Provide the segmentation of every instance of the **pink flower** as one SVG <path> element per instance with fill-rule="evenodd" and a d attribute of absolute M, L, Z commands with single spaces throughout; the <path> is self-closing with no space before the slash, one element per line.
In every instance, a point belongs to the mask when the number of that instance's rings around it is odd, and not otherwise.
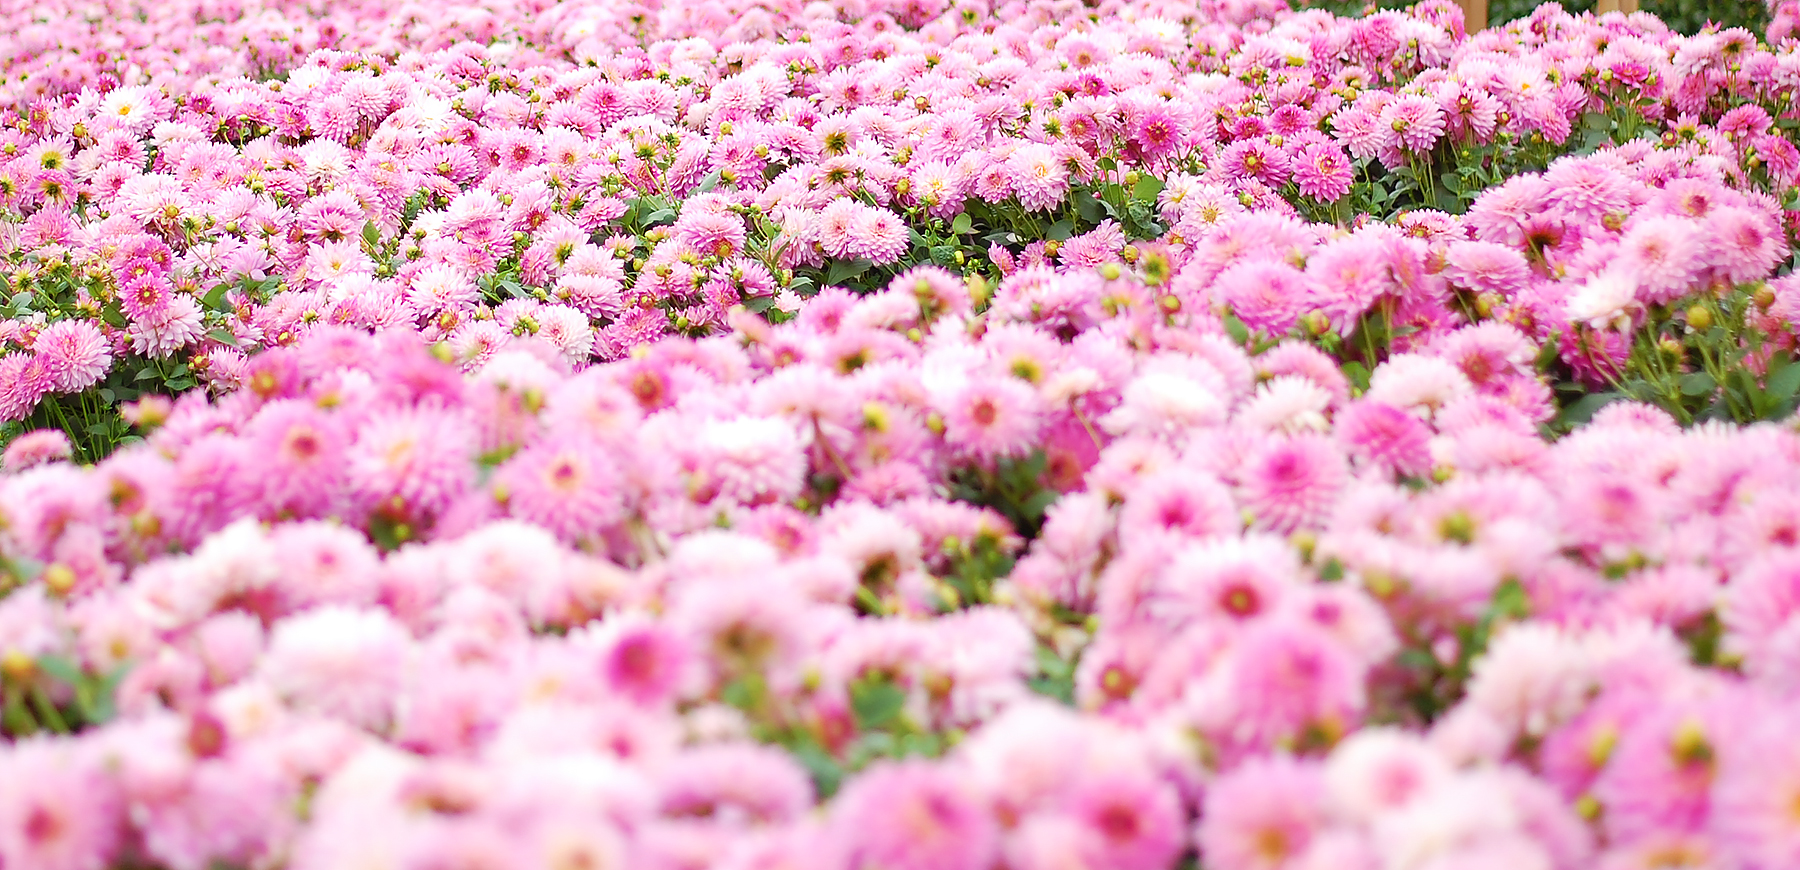
<path fill-rule="evenodd" d="M 1382 108 L 1377 123 L 1392 132 L 1393 140 L 1401 149 L 1416 153 L 1428 152 L 1443 134 L 1447 125 L 1447 118 L 1443 110 L 1430 98 L 1413 94 L 1400 94 L 1392 99 Z"/>
<path fill-rule="evenodd" d="M 1338 413 L 1334 435 L 1351 459 L 1359 463 L 1382 469 L 1388 474 L 1405 477 L 1421 477 L 1430 471 L 1432 463 L 1429 447 L 1432 434 L 1429 428 L 1415 416 L 1385 403 L 1362 399 L 1350 404 Z"/>
<path fill-rule="evenodd" d="M 906 224 L 889 210 L 865 206 L 857 213 L 850 227 L 847 249 L 851 255 L 867 259 L 879 266 L 899 261 L 910 247 L 910 232 Z"/>
<path fill-rule="evenodd" d="M 654 707 L 671 701 L 681 689 L 691 653 L 686 640 L 655 620 L 615 615 L 599 627 L 594 639 L 600 646 L 600 676 L 610 690 L 645 706 Z"/>
<path fill-rule="evenodd" d="M 72 454 L 72 447 L 65 433 L 59 429 L 39 429 L 20 435 L 7 445 L 0 459 L 0 469 L 9 472 L 18 472 L 44 463 L 68 460 Z"/>
<path fill-rule="evenodd" d="M 609 455 L 593 440 L 572 434 L 546 439 L 526 448 L 495 471 L 493 487 L 496 499 L 503 501 L 513 516 L 541 525 L 569 542 L 596 537 L 620 519 L 624 513 L 623 478 Z"/>
<path fill-rule="evenodd" d="M 1712 709 L 1700 709 L 1697 705 L 1672 702 L 1632 723 L 1620 738 L 1616 754 L 1595 782 L 1594 793 L 1605 810 L 1605 828 L 1612 841 L 1622 843 L 1659 833 L 1703 831 L 1713 814 L 1711 802 L 1720 753 L 1733 744 L 1746 723 L 1739 706 L 1718 698 Z"/>
<path fill-rule="evenodd" d="M 1298 319 L 1316 304 L 1315 300 L 1324 295 L 1311 277 L 1288 264 L 1263 260 L 1254 260 L 1234 265 L 1219 274 L 1213 285 L 1213 292 L 1247 327 L 1271 336 L 1282 336 L 1288 333 Z"/>
<path fill-rule="evenodd" d="M 1713 210 L 1704 221 L 1706 233 L 1713 241 L 1712 264 L 1719 275 L 1729 281 L 1739 283 L 1765 277 L 1787 254 L 1784 232 L 1766 212 L 1745 207 L 1727 205 Z"/>
<path fill-rule="evenodd" d="M 428 520 L 446 507 L 473 482 L 474 432 L 460 415 L 427 406 L 412 410 L 388 412 L 361 425 L 346 458 L 348 481 L 367 510 L 412 520 Z"/>
<path fill-rule="evenodd" d="M 1072 786 L 1065 812 L 1073 818 L 1066 820 L 1090 835 L 1082 840 L 1084 856 L 1092 865 L 1131 870 L 1160 870 L 1171 865 L 1186 841 L 1181 801 L 1171 786 L 1152 777 L 1119 772 L 1082 779 Z"/>
<path fill-rule="evenodd" d="M 0 422 L 19 420 L 26 417 L 53 385 L 53 379 L 44 362 L 42 357 L 29 353 L 13 353 L 0 357 Z"/>
<path fill-rule="evenodd" d="M 1793 739 L 1794 709 L 1791 705 L 1759 715 L 1743 737 L 1718 746 L 1720 766 L 1715 790 L 1711 829 L 1717 832 L 1722 846 L 1740 865 L 1766 867 L 1793 866 L 1800 861 L 1800 821 L 1795 820 L 1794 807 L 1800 799 L 1800 748 Z"/>
<path fill-rule="evenodd" d="M 1668 215 L 1643 218 L 1629 229 L 1620 243 L 1622 268 L 1637 278 L 1640 296 L 1647 304 L 1666 304 L 1688 293 L 1699 278 L 1705 262 L 1704 230 L 1698 222 L 1681 216 Z"/>
<path fill-rule="evenodd" d="M 851 867 L 860 870 L 984 870 L 993 862 L 998 846 L 998 831 L 979 794 L 954 769 L 919 760 L 877 763 L 850 782 L 834 804 L 833 831 Z"/>
<path fill-rule="evenodd" d="M 111 351 L 107 340 L 93 324 L 78 320 L 63 320 L 52 324 L 40 332 L 32 347 L 43 362 L 52 391 L 65 393 L 78 392 L 98 382 L 105 374 L 111 362 Z"/>
<path fill-rule="evenodd" d="M 349 441 L 341 418 L 318 408 L 315 403 L 297 399 L 282 399 L 266 404 L 245 428 L 245 435 L 253 443 L 264 473 L 256 478 L 265 515 L 304 518 L 328 515 L 339 503 L 344 475 L 344 460 Z"/>
<path fill-rule="evenodd" d="M 1310 622 L 1277 618 L 1250 624 L 1232 653 L 1230 677 L 1232 720 L 1223 726 L 1232 735 L 1250 735 L 1249 745 L 1261 747 L 1298 738 L 1310 727 L 1334 734 L 1357 724 L 1366 703 L 1362 664 L 1330 635 Z"/>
<path fill-rule="evenodd" d="M 116 785 L 106 776 L 90 746 L 67 740 L 38 739 L 22 741 L 0 750 L 0 776 L 9 786 L 0 790 L 0 860 L 5 866 L 46 870 L 103 870 L 111 865 L 121 844 L 125 809 Z"/>
<path fill-rule="evenodd" d="M 277 623 L 259 671 L 272 688 L 297 709 L 339 718 L 355 726 L 380 734 L 391 724 L 398 692 L 405 679 L 412 642 L 405 629 L 383 610 L 328 606 L 291 617 Z"/>
<path fill-rule="evenodd" d="M 1284 867 L 1307 850 L 1315 836 L 1325 827 L 1324 791 L 1317 766 L 1281 755 L 1251 760 L 1220 777 L 1208 791 L 1196 836 L 1205 865 L 1220 870 L 1273 870 Z"/>
<path fill-rule="evenodd" d="M 1302 149 L 1291 161 L 1292 179 L 1301 194 L 1326 202 L 1335 201 L 1348 193 L 1354 181 L 1354 172 L 1349 158 L 1340 147 L 1328 142 L 1315 142 Z"/>
<path fill-rule="evenodd" d="M 1284 533 L 1313 526 L 1323 521 L 1341 488 L 1348 479 L 1348 470 L 1343 454 L 1324 436 L 1308 434 L 1270 440 L 1250 455 L 1243 470 L 1239 490 L 1241 503 L 1260 526 Z"/>
<path fill-rule="evenodd" d="M 1016 379 L 976 376 L 947 396 L 942 406 L 944 438 L 947 443 L 982 461 L 991 461 L 997 458 L 1022 455 L 1030 450 L 1037 438 L 1040 427 L 1041 402 L 1036 391 Z"/>

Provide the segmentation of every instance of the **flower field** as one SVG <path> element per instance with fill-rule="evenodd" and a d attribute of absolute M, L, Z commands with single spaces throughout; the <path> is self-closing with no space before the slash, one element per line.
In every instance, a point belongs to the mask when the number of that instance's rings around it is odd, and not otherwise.
<path fill-rule="evenodd" d="M 1349 17 L 1268 0 L 456 0 L 8 2 L 0 15 L 0 870 L 1543 870 L 1800 867 L 1800 276 L 1792 277 L 1800 215 L 1800 3 L 1772 4 L 1768 30 L 1673 31 L 1649 13 L 1572 14 L 1555 5 L 1474 34 L 1450 0 Z"/>

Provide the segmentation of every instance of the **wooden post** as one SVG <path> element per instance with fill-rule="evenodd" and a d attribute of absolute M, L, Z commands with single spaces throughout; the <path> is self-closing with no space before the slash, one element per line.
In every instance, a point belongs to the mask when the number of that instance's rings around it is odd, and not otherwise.
<path fill-rule="evenodd" d="M 1488 21 L 1488 0 L 1457 0 L 1464 15 L 1466 32 L 1472 35 L 1486 28 Z"/>
<path fill-rule="evenodd" d="M 1639 0 L 1597 0 L 1596 15 L 1616 11 L 1628 14 L 1639 10 Z"/>

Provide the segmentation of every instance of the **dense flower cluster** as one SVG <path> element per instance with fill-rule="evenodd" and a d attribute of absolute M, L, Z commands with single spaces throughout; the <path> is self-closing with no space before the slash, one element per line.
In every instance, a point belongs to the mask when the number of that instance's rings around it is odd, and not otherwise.
<path fill-rule="evenodd" d="M 843 0 L 836 3 L 171 4 L 8 7 L 0 131 L 0 420 L 0 869 L 685 868 L 864 870 L 1784 867 L 1800 862 L 1800 424 L 1800 281 L 1787 276 L 1800 156 L 1792 141 L 1800 58 L 1779 8 L 1767 47 L 1742 30 L 1678 36 L 1649 16 L 1571 16 L 1552 6 L 1504 29 L 1469 35 L 1447 1 L 1350 19 L 1253 0 L 1109 3 Z"/>
<path fill-rule="evenodd" d="M 634 866 L 1041 867 L 1077 856 L 1088 866 L 1164 867 L 1192 846 L 1213 866 L 1586 866 L 1594 858 L 1634 867 L 1672 850 L 1760 867 L 1788 853 L 1796 776 L 1761 746 L 1781 743 L 1795 663 L 1791 613 L 1800 433 L 1772 425 L 1684 430 L 1648 406 L 1617 404 L 1574 436 L 1546 444 L 1532 424 L 1533 340 L 1497 320 L 1451 329 L 1380 364 L 1358 397 L 1328 354 L 1297 341 L 1246 354 L 1211 313 L 1173 318 L 1140 280 L 1033 269 L 1006 278 L 979 317 L 968 284 L 926 269 L 867 299 L 827 292 L 778 328 L 747 317 L 730 337 L 657 343 L 642 357 L 576 371 L 541 338 L 512 339 L 469 375 L 433 357 L 418 334 L 329 328 L 254 358 L 245 389 L 134 410 L 153 434 L 89 470 L 58 461 L 54 437 L 13 445 L 0 495 L 9 560 L 43 566 L 0 604 L 8 678 L 30 684 L 41 660 L 105 674 L 130 661 L 117 693 L 121 719 L 72 739 L 25 739 L 0 755 L 12 788 L 0 806 L 0 850 L 23 866 L 88 867 L 129 855 L 172 868 L 281 861 L 330 868 L 383 858 L 411 868 L 478 853 L 525 864 L 628 860 Z M 939 496 L 960 473 L 998 470 L 1040 443 L 1052 452 L 1044 479 L 1067 490 L 1019 566 L 988 595 L 968 591 L 970 549 L 1013 553 L 1021 544 L 1007 519 Z M 818 813 L 804 748 L 847 764 L 877 729 L 868 687 L 891 691 L 894 717 L 918 733 L 963 735 L 938 760 L 874 761 Z M 1080 654 L 1068 710 L 1034 695 L 1035 650 Z M 1741 677 L 1688 662 L 1708 630 Z"/>
<path fill-rule="evenodd" d="M 989 277 L 1041 262 L 1077 269 L 1139 254 L 1132 240 L 1192 245 L 1223 209 L 1386 217 L 1401 200 L 1433 208 L 1471 199 L 1480 178 L 1453 194 L 1438 181 L 1471 173 L 1490 181 L 1582 145 L 1588 119 L 1614 117 L 1655 133 L 1665 120 L 1692 134 L 1669 147 L 1688 161 L 1721 163 L 1733 186 L 1784 195 L 1800 172 L 1800 155 L 1773 126 L 1791 112 L 1797 54 L 1766 50 L 1742 30 L 1683 38 L 1646 16 L 1593 20 L 1548 8 L 1512 28 L 1465 37 L 1457 9 L 1443 0 L 1360 19 L 1276 12 L 1268 3 L 1114 4 L 1073 19 L 1059 3 L 913 3 L 893 5 L 714 6 L 480 4 L 437 10 L 335 3 L 323 17 L 289 3 L 202 13 L 171 5 L 103 13 L 33 3 L 11 13 L 0 185 L 9 296 L 0 323 L 0 419 L 23 419 L 44 399 L 107 384 L 112 403 L 147 379 L 162 389 L 237 385 L 254 351 L 291 344 L 317 323 L 422 330 L 472 358 L 503 333 L 543 335 L 572 360 L 615 359 L 662 334 L 718 332 L 733 304 L 790 312 L 817 288 L 876 270 L 873 286 L 917 262 L 989 268 Z M 1184 218 L 1166 226 L 1122 198 L 1158 194 Z M 1612 219 L 1606 202 L 1586 202 L 1582 218 Z"/>

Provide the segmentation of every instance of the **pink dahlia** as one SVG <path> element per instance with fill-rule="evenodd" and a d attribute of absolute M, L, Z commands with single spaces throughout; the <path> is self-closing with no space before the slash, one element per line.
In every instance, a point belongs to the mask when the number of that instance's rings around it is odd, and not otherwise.
<path fill-rule="evenodd" d="M 8 784 L 0 790 L 0 866 L 38 870 L 103 870 L 111 865 L 122 839 L 124 808 L 116 786 L 106 776 L 93 757 L 78 744 L 65 740 L 25 740 L 0 751 L 0 780 Z"/>
<path fill-rule="evenodd" d="M 1255 518 L 1260 526 L 1284 533 L 1315 525 L 1324 519 L 1349 475 L 1343 453 L 1323 436 L 1308 434 L 1268 442 L 1250 455 L 1243 470 L 1239 490 L 1240 502 Z"/>
<path fill-rule="evenodd" d="M 941 409 L 946 442 L 968 454 L 985 461 L 1002 457 L 1024 455 L 1036 441 L 1041 425 L 1041 401 L 1036 391 L 1018 379 L 1007 377 L 977 376 L 953 393 Z"/>
<path fill-rule="evenodd" d="M 984 870 L 993 863 L 999 844 L 999 830 L 978 792 L 953 769 L 918 760 L 878 764 L 854 779 L 836 801 L 833 826 L 848 859 L 847 866 L 859 870 Z"/>
<path fill-rule="evenodd" d="M 597 536 L 620 519 L 624 513 L 623 480 L 618 467 L 596 441 L 576 435 L 553 438 L 532 445 L 500 467 L 494 477 L 495 497 L 505 501 L 511 514 L 549 529 L 565 540 L 573 541 Z"/>
<path fill-rule="evenodd" d="M 105 374 L 111 361 L 110 345 L 98 328 L 89 322 L 77 320 L 62 320 L 42 329 L 32 347 L 44 364 L 51 388 L 55 391 L 67 393 L 80 391 L 98 382 Z"/>
<path fill-rule="evenodd" d="M 1208 791 L 1196 838 L 1206 866 L 1220 870 L 1275 870 L 1289 865 L 1292 860 L 1304 852 L 1327 822 L 1322 778 L 1316 765 L 1283 755 L 1253 759 L 1219 778 Z"/>

